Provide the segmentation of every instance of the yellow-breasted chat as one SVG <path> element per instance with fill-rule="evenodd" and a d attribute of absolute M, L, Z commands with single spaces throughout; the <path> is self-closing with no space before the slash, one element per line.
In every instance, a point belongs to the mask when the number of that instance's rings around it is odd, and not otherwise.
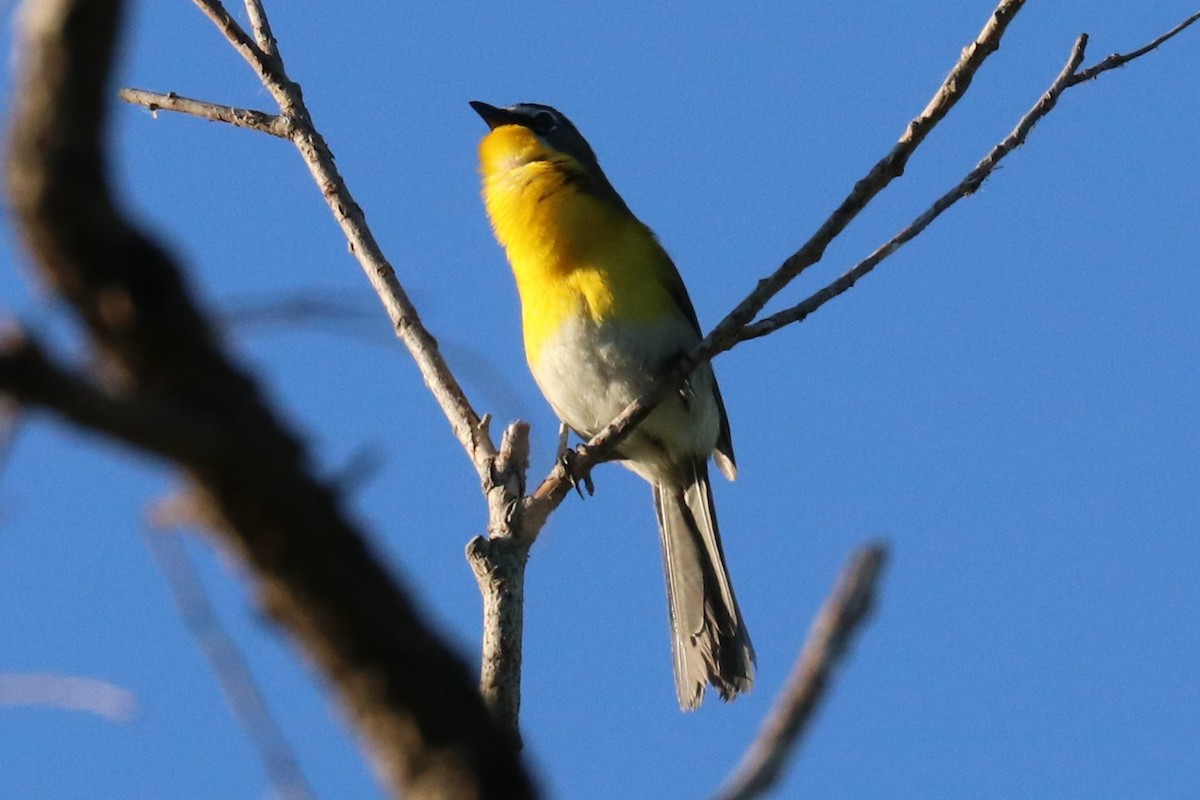
<path fill-rule="evenodd" d="M 500 108 L 476 101 L 470 104 L 491 128 L 479 146 L 483 198 L 496 237 L 505 250 L 520 294 L 526 357 L 537 384 L 558 417 L 581 437 L 592 437 L 630 403 L 671 363 L 701 341 L 701 332 L 692 303 L 677 269 L 651 230 L 636 218 L 605 176 L 589 144 L 565 116 L 550 106 L 526 103 Z M 661 539 L 668 594 L 676 686 L 680 705 L 689 710 L 698 707 L 710 683 L 726 701 L 751 687 L 755 656 L 726 569 L 708 477 L 708 458 L 732 481 L 736 471 L 728 419 L 711 364 L 698 366 L 680 391 L 669 396 L 621 443 L 617 454 L 623 464 L 652 484 Z"/>

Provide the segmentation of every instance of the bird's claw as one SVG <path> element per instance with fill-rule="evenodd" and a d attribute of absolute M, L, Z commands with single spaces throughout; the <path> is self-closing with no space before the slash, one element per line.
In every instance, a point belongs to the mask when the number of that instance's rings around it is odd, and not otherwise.
<path fill-rule="evenodd" d="M 584 499 L 583 492 L 585 488 L 588 496 L 594 495 L 595 488 L 589 471 L 580 477 L 575 468 L 577 453 L 573 450 L 567 449 L 562 451 L 559 457 L 559 462 L 562 466 L 567 478 L 580 497 Z"/>

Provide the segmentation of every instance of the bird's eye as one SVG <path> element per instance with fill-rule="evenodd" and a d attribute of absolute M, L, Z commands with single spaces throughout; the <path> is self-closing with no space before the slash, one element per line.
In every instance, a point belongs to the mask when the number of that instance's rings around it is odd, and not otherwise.
<path fill-rule="evenodd" d="M 539 111 L 534 115 L 533 120 L 537 128 L 542 131 L 548 131 L 554 129 L 558 124 L 555 116 L 547 111 Z"/>

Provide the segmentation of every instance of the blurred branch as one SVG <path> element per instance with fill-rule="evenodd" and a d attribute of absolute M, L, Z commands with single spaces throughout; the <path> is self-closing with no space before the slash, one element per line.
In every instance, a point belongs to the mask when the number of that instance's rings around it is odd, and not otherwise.
<path fill-rule="evenodd" d="M 211 458 L 212 431 L 207 420 L 147 394 L 128 397 L 118 396 L 84 377 L 52 361 L 36 342 L 17 329 L 10 329 L 0 333 L 0 392 L 19 407 L 24 406 L 52 411 L 78 427 L 105 435 L 122 443 L 179 460 Z"/>
<path fill-rule="evenodd" d="M 18 432 L 19 411 L 16 403 L 0 394 L 0 478 L 2 478 Z M 3 371 L 4 349 L 4 337 L 0 334 L 0 371 Z"/>
<path fill-rule="evenodd" d="M 764 795 L 777 781 L 816 708 L 828 690 L 834 672 L 847 651 L 852 638 L 869 615 L 875 600 L 876 586 L 886 558 L 886 547 L 877 543 L 860 548 L 848 563 L 815 619 L 807 639 L 790 676 L 753 742 L 728 782 L 715 794 L 715 800 L 748 800 Z"/>
<path fill-rule="evenodd" d="M 254 294 L 224 298 L 221 303 L 220 320 L 222 324 L 240 330 L 274 327 L 284 327 L 298 329 L 329 325 L 339 332 L 347 332 L 350 324 L 378 323 L 377 308 L 366 302 L 367 298 L 361 292 L 336 288 L 308 287 L 270 295 Z M 395 337 L 384 335 L 380 338 L 390 345 L 394 345 Z M 380 327 L 376 324 L 371 327 L 378 333 Z"/>
<path fill-rule="evenodd" d="M 336 493 L 314 476 L 305 446 L 276 417 L 253 380 L 230 361 L 171 256 L 123 217 L 112 199 L 102 145 L 108 81 L 123 3 L 113 0 L 31 0 L 23 7 L 21 53 L 7 160 L 8 202 L 39 275 L 76 310 L 106 376 L 105 391 L 72 375 L 12 336 L 0 360 L 0 392 L 21 403 L 48 406 L 101 433 L 125 432 L 125 440 L 174 463 L 185 473 L 198 515 L 245 559 L 263 609 L 287 630 L 334 687 L 376 756 L 376 763 L 393 793 L 420 800 L 436 797 L 528 797 L 534 794 L 510 737 L 494 723 L 463 662 L 420 617 L 340 507 Z M 148 434 L 131 421 L 129 411 L 149 403 L 199 428 L 180 427 L 175 438 Z M 105 414 L 89 411 L 79 395 L 99 402 Z"/>
<path fill-rule="evenodd" d="M 208 662 L 236 718 L 259 755 L 279 800 L 308 800 L 315 797 L 285 739 L 272 718 L 262 695 L 237 645 L 221 625 L 185 549 L 176 536 L 164 530 L 143 530 L 143 539 L 167 583 L 182 619 Z M 167 520 L 168 525 L 178 524 L 173 520 Z"/>
<path fill-rule="evenodd" d="M 76 676 L 41 673 L 32 674 L 0 673 L 0 706 L 36 706 L 91 713 L 113 722 L 123 723 L 132 720 L 138 712 L 137 699 L 133 692 L 103 680 Z"/>

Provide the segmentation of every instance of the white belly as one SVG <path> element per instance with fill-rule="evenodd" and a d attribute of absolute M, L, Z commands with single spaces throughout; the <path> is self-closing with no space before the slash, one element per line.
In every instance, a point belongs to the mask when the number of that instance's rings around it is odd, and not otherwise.
<path fill-rule="evenodd" d="M 699 341 L 694 331 L 681 320 L 649 327 L 644 323 L 605 322 L 598 325 L 587 318 L 568 322 L 544 344 L 537 363 L 530 364 L 536 382 L 560 419 L 582 436 L 593 436 L 645 390 L 666 363 L 686 352 Z M 713 390 L 713 373 L 707 363 L 696 370 L 683 389 L 668 395 L 649 417 L 617 448 L 632 470 L 651 480 L 681 463 L 698 457 L 706 459 L 715 447 L 719 434 L 719 413 Z"/>

